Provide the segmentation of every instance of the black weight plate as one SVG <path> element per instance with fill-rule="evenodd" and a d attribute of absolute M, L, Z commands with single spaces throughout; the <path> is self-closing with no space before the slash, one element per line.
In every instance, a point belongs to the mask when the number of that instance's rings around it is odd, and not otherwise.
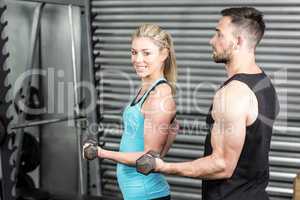
<path fill-rule="evenodd" d="M 24 132 L 23 144 L 22 148 L 20 164 L 20 171 L 24 173 L 30 172 L 34 170 L 40 164 L 41 154 L 40 150 L 39 143 L 36 138 L 32 135 L 26 132 Z"/>
<path fill-rule="evenodd" d="M 1 116 L 0 119 L 0 145 L 3 144 L 4 141 L 7 135 L 6 125 L 5 124 Z"/>

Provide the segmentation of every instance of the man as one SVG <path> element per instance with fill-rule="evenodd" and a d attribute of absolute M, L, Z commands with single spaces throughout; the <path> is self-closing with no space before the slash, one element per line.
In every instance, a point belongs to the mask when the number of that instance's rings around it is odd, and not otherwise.
<path fill-rule="evenodd" d="M 255 62 L 255 50 L 264 33 L 265 26 L 262 14 L 258 10 L 248 7 L 242 7 L 238 8 L 231 8 L 225 9 L 221 12 L 222 16 L 216 28 L 216 32 L 210 42 L 213 50 L 213 58 L 216 63 L 224 63 L 227 72 L 228 78 L 216 93 L 214 97 L 210 112 L 207 119 L 207 123 L 212 127 L 206 139 L 204 157 L 189 162 L 175 163 L 167 163 L 157 158 L 155 171 L 164 173 L 203 179 L 202 192 L 203 200 L 267 200 L 268 196 L 265 190 L 268 184 L 269 176 L 269 162 L 268 157 L 270 146 L 273 124 L 279 110 L 277 96 L 273 86 L 270 80 Z"/>

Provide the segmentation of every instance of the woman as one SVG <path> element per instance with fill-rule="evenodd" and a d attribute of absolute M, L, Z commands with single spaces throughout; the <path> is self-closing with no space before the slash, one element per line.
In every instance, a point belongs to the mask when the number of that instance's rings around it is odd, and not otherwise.
<path fill-rule="evenodd" d="M 113 160 L 117 162 L 117 174 L 118 182 L 125 200 L 170 199 L 170 193 L 169 186 L 164 177 L 158 173 L 151 173 L 147 176 L 141 174 L 136 171 L 135 164 L 137 159 L 150 150 L 158 151 L 162 157 L 167 153 L 175 137 L 178 127 L 177 122 L 171 124 L 177 128 L 169 128 L 171 123 L 175 116 L 176 111 L 176 107 L 174 99 L 177 68 L 175 54 L 172 39 L 170 34 L 160 28 L 159 26 L 151 24 L 143 24 L 134 33 L 132 37 L 131 60 L 134 68 L 141 81 L 140 89 L 133 101 L 126 107 L 123 113 L 123 117 L 124 129 L 120 145 L 120 152 L 106 150 L 98 147 L 98 157 Z"/>

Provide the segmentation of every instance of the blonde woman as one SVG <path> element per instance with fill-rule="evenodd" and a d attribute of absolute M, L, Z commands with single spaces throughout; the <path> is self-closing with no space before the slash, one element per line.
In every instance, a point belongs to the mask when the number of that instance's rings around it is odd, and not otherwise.
<path fill-rule="evenodd" d="M 150 150 L 159 151 L 162 158 L 168 151 L 175 138 L 178 127 L 177 122 L 174 122 L 176 129 L 169 129 L 170 125 L 175 117 L 176 111 L 176 107 L 174 99 L 177 68 L 175 54 L 172 39 L 169 33 L 161 29 L 158 25 L 152 24 L 143 24 L 132 34 L 131 61 L 137 75 L 141 79 L 140 88 L 135 98 L 127 106 L 123 113 L 123 119 L 124 127 L 119 152 L 106 150 L 98 147 L 98 157 L 101 158 L 113 160 L 117 162 L 117 176 L 119 185 L 125 200 L 170 199 L 170 191 L 169 186 L 163 175 L 156 173 L 151 173 L 147 176 L 141 174 L 136 171 L 135 165 L 137 159 Z"/>

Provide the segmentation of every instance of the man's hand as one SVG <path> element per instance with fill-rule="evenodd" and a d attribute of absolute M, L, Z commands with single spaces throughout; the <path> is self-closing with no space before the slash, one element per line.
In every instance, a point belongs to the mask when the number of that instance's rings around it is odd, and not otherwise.
<path fill-rule="evenodd" d="M 155 158 L 155 167 L 153 171 L 156 172 L 163 172 L 163 169 L 165 165 L 165 162 L 160 158 Z"/>

